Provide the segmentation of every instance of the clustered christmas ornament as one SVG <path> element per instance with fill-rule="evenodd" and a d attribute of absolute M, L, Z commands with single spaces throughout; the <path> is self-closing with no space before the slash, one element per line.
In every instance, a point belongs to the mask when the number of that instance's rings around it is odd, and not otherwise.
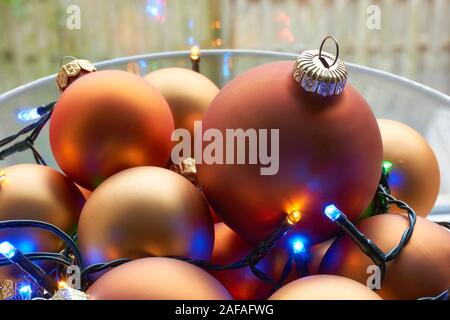
<path fill-rule="evenodd" d="M 205 76 L 197 72 L 182 68 L 165 68 L 153 72 L 145 76 L 145 79 L 152 85 L 161 92 L 168 103 L 174 117 L 175 123 L 175 128 L 179 128 L 188 130 L 193 138 L 194 134 L 194 121 L 201 121 L 212 100 L 216 97 L 220 90 L 214 83 Z"/>
<path fill-rule="evenodd" d="M 89 190 L 93 190 L 113 174 L 129 168 L 140 166 L 164 166 L 169 159 L 172 145 L 170 137 L 174 129 L 172 114 L 166 101 L 160 93 L 146 81 L 140 77 L 123 71 L 105 70 L 86 75 L 76 81 L 66 89 L 56 103 L 50 122 L 50 143 L 55 159 L 65 174 L 78 184 Z"/>
<path fill-rule="evenodd" d="M 385 277 L 376 292 L 384 299 L 417 299 L 421 297 L 433 296 L 448 289 L 450 285 L 450 232 L 442 227 L 421 217 L 417 217 L 417 221 L 411 238 L 399 256 L 393 261 L 387 264 Z M 360 251 L 357 245 L 347 236 L 340 236 L 332 245 L 326 254 L 320 266 L 319 273 L 340 275 L 366 284 L 368 277 L 367 268 L 374 263 Z M 387 251 L 394 247 L 408 223 L 406 216 L 395 214 L 385 214 L 374 216 L 362 221 L 357 224 L 358 229 L 373 241 L 383 250 Z"/>
<path fill-rule="evenodd" d="M 287 213 L 298 209 L 304 216 L 295 229 L 314 244 L 328 239 L 339 231 L 321 214 L 326 204 L 335 203 L 354 221 L 370 203 L 380 178 L 383 152 L 381 137 L 375 117 L 369 105 L 350 83 L 345 84 L 347 73 L 344 65 L 335 56 L 315 50 L 304 52 L 296 62 L 289 61 L 275 62 L 259 66 L 238 76 L 227 84 L 212 102 L 203 119 L 203 131 L 213 128 L 225 134 L 227 130 L 236 129 L 279 132 L 279 141 L 272 135 L 271 146 L 276 146 L 269 151 L 279 152 L 279 164 L 272 164 L 272 170 L 261 171 L 261 164 L 243 164 L 234 159 L 227 159 L 226 163 L 201 164 L 197 166 L 200 183 L 212 207 L 226 224 L 237 233 L 252 241 L 260 241 L 273 231 Z M 235 153 L 246 152 L 246 148 L 235 143 Z M 305 86 L 311 83 L 315 84 L 310 88 Z"/>
<path fill-rule="evenodd" d="M 434 205 L 439 193 L 440 185 L 440 174 L 439 165 L 432 149 L 425 139 L 415 130 L 402 123 L 396 121 L 385 119 L 378 120 L 383 142 L 383 158 L 389 169 L 390 174 L 388 179 L 392 194 L 396 197 L 405 201 L 415 210 L 418 215 L 425 217 L 429 214 Z M 395 212 L 395 208 L 389 211 Z"/>
<path fill-rule="evenodd" d="M 285 286 L 273 294 L 269 299 L 272 300 L 381 300 L 381 298 L 373 291 L 366 286 L 348 278 L 329 275 L 314 275 L 297 280 Z"/>
<path fill-rule="evenodd" d="M 135 260 L 122 265 L 106 273 L 93 284 L 87 292 L 91 299 L 96 300 L 190 300 L 229 300 L 231 297 L 225 288 L 212 276 L 200 268 L 185 262 L 167 258 L 152 257 Z"/>
<path fill-rule="evenodd" d="M 211 215 L 207 203 L 197 188 L 180 175 L 166 169 L 154 167 L 138 167 L 125 170 L 111 177 L 99 186 L 88 200 L 82 211 L 78 227 L 78 240 L 85 263 L 92 264 L 113 260 L 125 257 L 134 259 L 149 256 L 181 256 L 193 259 L 209 259 L 212 252 L 214 239 L 214 229 Z"/>
<path fill-rule="evenodd" d="M 367 102 L 348 80 L 346 65 L 340 60 L 337 41 L 328 35 L 318 50 L 304 51 L 296 61 L 281 61 L 258 66 L 232 80 L 221 90 L 200 72 L 200 52 L 194 50 L 189 57 L 194 69 L 168 68 L 155 71 L 144 77 L 123 71 L 98 70 L 87 60 L 73 59 L 62 66 L 56 79 L 61 95 L 57 101 L 36 108 L 42 118 L 13 135 L 0 140 L 0 160 L 29 149 L 38 164 L 20 164 L 0 170 L 0 299 L 29 300 L 264 299 L 280 300 L 325 299 L 444 299 L 450 284 L 450 233 L 441 225 L 415 215 L 427 216 L 434 204 L 439 190 L 439 168 L 432 149 L 418 133 L 405 125 L 388 120 L 377 120 Z M 175 128 L 192 137 L 202 136 L 200 155 L 209 155 L 209 159 L 186 153 L 177 159 L 172 158 Z M 48 121 L 50 125 L 50 145 L 61 172 L 49 168 L 33 144 Z M 337 54 L 333 55 L 322 50 L 327 39 L 335 40 Z M 367 270 L 373 267 L 378 274 L 369 285 Z M 231 139 L 221 144 L 219 138 L 231 133 Z M 70 277 L 75 267 L 79 278 Z M 192 151 L 196 141 L 188 141 Z M 202 120 L 200 131 L 195 124 Z"/>
<path fill-rule="evenodd" d="M 83 196 L 76 186 L 62 174 L 55 170 L 44 166 L 32 164 L 19 164 L 4 169 L 1 174 L 0 187 L 0 222 L 14 220 L 36 220 L 52 224 L 69 234 L 74 231 L 85 201 Z M 57 252 L 62 249 L 62 242 L 56 237 L 42 230 L 24 227 L 16 229 L 5 229 L 0 231 L 0 244 L 7 240 L 25 253 L 40 252 Z M 17 282 L 24 276 L 20 269 L 14 266 L 0 266 L 0 286 L 6 279 Z M 44 269 L 51 270 L 51 264 L 46 263 L 41 265 Z"/>

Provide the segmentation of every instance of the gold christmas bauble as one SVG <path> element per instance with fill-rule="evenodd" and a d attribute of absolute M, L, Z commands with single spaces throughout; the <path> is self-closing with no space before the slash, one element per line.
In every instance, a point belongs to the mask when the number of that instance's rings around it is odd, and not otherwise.
<path fill-rule="evenodd" d="M 120 266 L 108 272 L 101 277 L 88 289 L 87 293 L 91 300 L 230 300 L 231 297 L 224 287 L 213 277 L 200 268 L 188 263 L 174 259 L 153 257 L 149 258 L 139 259 Z"/>
<path fill-rule="evenodd" d="M 411 238 L 397 258 L 387 264 L 385 276 L 377 293 L 384 299 L 417 299 L 423 297 L 435 296 L 450 288 L 450 232 L 444 228 L 422 217 L 417 217 L 417 221 Z M 339 237 L 328 250 L 323 259 L 319 269 L 319 273 L 332 274 L 348 277 L 366 285 L 373 272 L 368 272 L 368 267 L 375 263 L 365 255 L 349 236 L 344 235 Z M 406 216 L 399 214 L 384 214 L 371 217 L 361 221 L 357 225 L 358 229 L 378 246 L 382 251 L 387 253 L 398 244 L 402 235 L 408 224 L 408 220 Z M 370 279 L 373 283 L 377 278 Z"/>
<path fill-rule="evenodd" d="M 11 220 L 36 220 L 52 224 L 70 234 L 74 229 L 85 201 L 83 196 L 77 187 L 67 178 L 57 171 L 48 167 L 34 164 L 22 164 L 9 167 L 0 172 L 0 221 Z M 33 252 L 57 252 L 60 248 L 62 242 L 55 236 L 51 232 L 35 228 L 20 228 L 16 229 L 0 230 L 0 242 L 8 241 L 24 253 Z M 16 281 L 26 274 L 14 265 L 7 267 L 0 267 L 0 286 L 8 279 Z"/>
<path fill-rule="evenodd" d="M 194 134 L 194 121 L 198 121 L 202 120 L 204 114 L 212 101 L 219 92 L 219 88 L 209 79 L 201 74 L 188 69 L 178 68 L 164 68 L 151 73 L 144 77 L 149 83 L 160 91 L 167 101 L 174 116 L 176 128 L 183 128 L 189 130 L 192 138 Z"/>
<path fill-rule="evenodd" d="M 111 177 L 93 192 L 82 211 L 78 228 L 78 236 L 80 248 L 86 265 L 122 258 L 134 259 L 150 256 L 179 256 L 195 259 L 209 259 L 212 252 L 214 237 L 214 228 L 208 205 L 204 198 L 195 186 L 182 176 L 166 169 L 155 167 L 139 167 L 123 171 Z"/>
<path fill-rule="evenodd" d="M 284 286 L 274 293 L 268 300 L 382 300 L 377 294 L 367 287 L 353 280 L 344 277 L 329 275 L 314 275 L 294 281 Z"/>
<path fill-rule="evenodd" d="M 440 184 L 440 176 L 439 165 L 435 155 L 431 147 L 423 137 L 416 131 L 410 127 L 402 123 L 396 121 L 385 119 L 378 119 L 378 124 L 381 132 L 384 152 L 384 160 L 392 163 L 391 173 L 388 179 L 392 194 L 398 199 L 404 201 L 414 209 L 418 215 L 425 217 L 429 214 L 434 205 L 439 192 Z M 400 211 L 394 205 L 390 210 L 391 212 Z"/>

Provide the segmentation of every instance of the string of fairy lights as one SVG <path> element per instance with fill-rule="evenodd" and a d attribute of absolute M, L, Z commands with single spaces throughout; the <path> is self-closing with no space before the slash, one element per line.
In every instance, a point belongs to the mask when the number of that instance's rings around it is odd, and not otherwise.
<path fill-rule="evenodd" d="M 126 257 L 112 261 L 85 266 L 76 243 L 77 237 L 76 233 L 71 236 L 53 225 L 41 221 L 27 220 L 13 220 L 9 221 L 0 221 L 0 230 L 23 228 L 36 228 L 45 230 L 55 235 L 65 243 L 65 248 L 60 252 L 21 252 L 14 244 L 7 241 L 0 243 L 0 266 L 15 265 L 22 269 L 25 274 L 29 275 L 31 281 L 25 281 L 18 286 L 17 293 L 13 298 L 22 300 L 55 298 L 56 299 L 81 299 L 86 297 L 83 293 L 90 285 L 89 276 L 118 266 L 131 261 Z M 279 279 L 273 279 L 257 267 L 279 240 L 289 233 L 301 219 L 302 215 L 300 211 L 295 210 L 288 213 L 277 229 L 240 260 L 226 265 L 214 264 L 208 261 L 191 259 L 183 257 L 169 257 L 187 262 L 207 270 L 234 270 L 248 267 L 257 278 L 271 285 L 274 291 L 283 285 L 294 267 L 299 277 L 308 276 L 309 249 L 301 238 L 295 239 L 287 249 L 288 257 Z M 393 164 L 384 160 L 382 167 L 382 173 L 380 181 L 374 200 L 375 214 L 386 213 L 391 205 L 395 205 L 407 213 L 409 224 L 397 245 L 387 253 L 383 252 L 376 244 L 364 235 L 358 229 L 336 205 L 330 204 L 324 208 L 323 213 L 358 245 L 362 252 L 370 258 L 380 269 L 382 279 L 386 272 L 386 263 L 397 258 L 412 236 L 416 220 L 416 212 L 404 202 L 397 199 L 391 195 L 388 180 Z M 30 118 L 37 117 L 35 122 L 25 127 L 15 134 L 0 140 L 0 161 L 19 152 L 31 150 L 37 164 L 46 165 L 46 163 L 33 144 L 50 118 L 56 101 L 45 105 L 34 108 Z M 65 270 L 75 265 L 81 270 L 81 283 L 80 290 L 73 289 L 66 283 L 63 275 Z M 51 276 L 35 263 L 44 261 L 55 264 L 58 270 L 55 276 Z M 196 50 L 191 52 L 190 58 L 193 70 L 200 72 L 200 52 Z M 448 299 L 448 291 L 434 297 L 424 297 L 425 300 L 439 300 Z M 449 228 L 448 223 L 441 223 L 444 227 Z"/>
<path fill-rule="evenodd" d="M 35 122 L 25 127 L 15 134 L 0 140 L 0 149 L 8 145 L 10 146 L 0 151 L 0 161 L 16 153 L 31 150 L 37 164 L 47 165 L 44 159 L 34 146 L 34 144 L 40 133 L 49 120 L 56 102 L 51 102 L 51 103 L 31 109 L 31 114 L 36 114 L 41 117 Z M 30 134 L 25 138 L 13 144 L 12 143 L 28 133 Z M 25 112 L 20 117 L 26 117 Z"/>

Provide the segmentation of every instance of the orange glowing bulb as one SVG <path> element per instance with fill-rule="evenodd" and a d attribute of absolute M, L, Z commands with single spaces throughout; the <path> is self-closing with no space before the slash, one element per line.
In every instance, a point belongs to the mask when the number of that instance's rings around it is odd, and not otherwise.
<path fill-rule="evenodd" d="M 297 210 L 292 210 L 287 216 L 287 220 L 289 224 L 294 225 L 298 223 L 301 219 L 302 218 L 302 214 L 301 212 Z"/>
<path fill-rule="evenodd" d="M 5 171 L 0 169 L 0 187 L 4 182 L 5 184 L 7 180 L 7 176 Z"/>
<path fill-rule="evenodd" d="M 69 287 L 68 286 L 66 282 L 65 281 L 62 281 L 58 282 L 58 287 L 61 291 L 61 289 L 65 289 Z"/>
<path fill-rule="evenodd" d="M 190 58 L 193 60 L 198 60 L 200 57 L 200 50 L 198 46 L 193 46 L 191 49 L 190 54 Z"/>

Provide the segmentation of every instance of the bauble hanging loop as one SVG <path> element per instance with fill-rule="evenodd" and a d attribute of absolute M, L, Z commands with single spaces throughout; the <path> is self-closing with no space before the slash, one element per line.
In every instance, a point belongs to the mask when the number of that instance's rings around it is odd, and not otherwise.
<path fill-rule="evenodd" d="M 307 91 L 316 93 L 322 96 L 331 96 L 341 94 L 344 90 L 348 75 L 347 69 L 345 63 L 339 60 L 339 46 L 337 40 L 331 36 L 326 36 L 322 42 L 319 50 L 309 50 L 305 51 L 300 55 L 295 64 L 293 73 L 293 77 L 296 82 Z M 322 50 L 324 44 L 328 39 L 332 39 L 336 45 L 336 55 L 333 55 Z"/>
<path fill-rule="evenodd" d="M 329 35 L 325 37 L 322 42 L 319 51 L 319 58 L 326 68 L 330 68 L 335 65 L 338 60 L 339 54 L 339 45 L 336 39 L 332 36 Z M 327 39 L 332 39 L 334 42 L 336 46 L 336 55 L 334 60 L 332 64 L 330 66 L 328 63 L 322 56 L 322 53 L 323 47 Z"/>

